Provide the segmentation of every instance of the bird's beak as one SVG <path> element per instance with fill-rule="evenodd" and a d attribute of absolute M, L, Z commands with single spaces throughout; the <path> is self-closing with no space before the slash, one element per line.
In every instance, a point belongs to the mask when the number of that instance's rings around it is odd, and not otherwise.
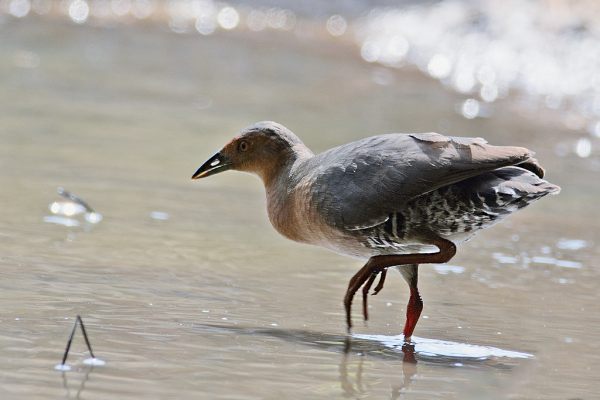
<path fill-rule="evenodd" d="M 217 153 L 209 159 L 193 174 L 192 179 L 198 179 L 202 178 L 221 172 L 231 169 L 231 163 L 229 159 L 220 153 Z"/>

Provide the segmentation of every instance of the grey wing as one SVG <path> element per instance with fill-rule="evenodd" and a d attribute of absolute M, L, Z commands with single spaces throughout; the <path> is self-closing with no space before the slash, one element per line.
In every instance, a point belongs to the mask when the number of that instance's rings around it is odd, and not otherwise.
<path fill-rule="evenodd" d="M 391 213 L 401 209 L 411 199 L 444 186 L 505 166 L 532 163 L 532 153 L 526 148 L 490 145 L 482 138 L 449 137 L 435 133 L 391 134 L 371 137 L 332 149 L 311 159 L 312 203 L 323 217 L 326 223 L 338 229 L 364 229 L 384 222 Z"/>

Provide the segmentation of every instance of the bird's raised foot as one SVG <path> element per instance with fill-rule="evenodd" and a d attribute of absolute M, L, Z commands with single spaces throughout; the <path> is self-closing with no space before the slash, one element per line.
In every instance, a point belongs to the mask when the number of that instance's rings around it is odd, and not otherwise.
<path fill-rule="evenodd" d="M 366 300 L 366 296 L 377 275 L 382 271 L 382 267 L 373 266 L 369 261 L 351 278 L 344 299 L 344 304 L 346 315 L 346 321 L 348 330 L 350 330 L 352 326 L 351 315 L 351 307 L 354 296 L 358 290 L 366 284 L 366 290 L 363 291 L 363 312 L 366 321 L 368 317 Z"/>
<path fill-rule="evenodd" d="M 383 288 L 386 277 L 387 271 L 387 269 L 383 269 L 380 273 L 380 279 L 372 294 L 373 295 L 377 295 Z"/>
<path fill-rule="evenodd" d="M 372 294 L 372 295 L 376 295 L 382 290 L 386 276 L 386 269 L 382 269 L 379 271 L 373 272 L 366 283 L 364 284 L 362 289 L 363 301 L 363 316 L 365 321 L 369 320 L 368 319 L 368 295 L 369 291 L 377 276 L 377 275 L 381 275 L 379 281 Z"/>

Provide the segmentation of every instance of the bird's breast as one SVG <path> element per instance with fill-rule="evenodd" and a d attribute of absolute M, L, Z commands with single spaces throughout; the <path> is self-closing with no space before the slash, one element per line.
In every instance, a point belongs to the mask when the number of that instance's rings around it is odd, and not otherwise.
<path fill-rule="evenodd" d="M 267 188 L 267 209 L 270 221 L 274 228 L 282 235 L 292 240 L 299 242 L 324 246 L 327 240 L 333 233 L 320 215 L 314 204 L 311 202 L 310 185 L 301 182 L 293 187 L 287 187 L 285 191 L 278 187 Z"/>
<path fill-rule="evenodd" d="M 305 242 L 304 234 L 303 230 L 305 217 L 302 212 L 303 208 L 299 197 L 294 191 L 284 190 L 279 186 L 274 188 L 267 188 L 267 208 L 269 219 L 272 225 L 280 234 L 289 239 L 300 242 Z"/>

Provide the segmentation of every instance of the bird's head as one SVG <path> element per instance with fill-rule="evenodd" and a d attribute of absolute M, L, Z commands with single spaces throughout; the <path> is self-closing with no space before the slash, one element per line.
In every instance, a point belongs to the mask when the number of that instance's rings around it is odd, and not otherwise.
<path fill-rule="evenodd" d="M 238 170 L 257 174 L 266 182 L 298 153 L 307 150 L 299 138 L 283 125 L 270 121 L 262 121 L 244 129 L 218 152 L 206 161 L 193 175 L 191 179 L 198 179 L 229 170 Z"/>

